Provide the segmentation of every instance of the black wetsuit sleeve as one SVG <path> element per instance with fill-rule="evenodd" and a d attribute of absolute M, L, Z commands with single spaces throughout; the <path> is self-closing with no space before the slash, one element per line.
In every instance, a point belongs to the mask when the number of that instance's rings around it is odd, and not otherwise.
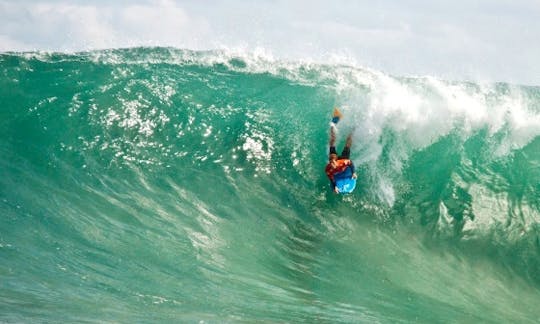
<path fill-rule="evenodd" d="M 355 167 L 353 162 L 352 161 L 351 159 L 351 163 L 350 167 L 353 174 L 355 173 Z"/>

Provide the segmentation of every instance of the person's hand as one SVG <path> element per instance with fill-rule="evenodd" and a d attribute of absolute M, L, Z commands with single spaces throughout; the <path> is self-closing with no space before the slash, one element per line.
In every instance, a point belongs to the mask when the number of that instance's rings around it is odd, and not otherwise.
<path fill-rule="evenodd" d="M 334 188 L 334 191 L 336 194 L 339 193 L 339 190 L 337 186 Z"/>
<path fill-rule="evenodd" d="M 357 178 L 357 174 L 355 173 L 353 173 L 352 178 L 352 179 L 356 179 Z"/>

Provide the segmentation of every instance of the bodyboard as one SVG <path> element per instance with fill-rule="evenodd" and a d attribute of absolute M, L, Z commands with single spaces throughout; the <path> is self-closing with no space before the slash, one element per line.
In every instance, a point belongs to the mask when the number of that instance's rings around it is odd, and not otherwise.
<path fill-rule="evenodd" d="M 346 178 L 344 179 L 340 179 L 336 180 L 336 186 L 339 192 L 339 194 L 345 194 L 352 193 L 354 190 L 356 186 L 356 179 L 350 178 Z"/>
<path fill-rule="evenodd" d="M 346 170 L 340 173 L 335 174 L 334 177 L 336 184 L 336 186 L 340 194 L 345 194 L 353 192 L 356 186 L 357 179 L 352 178 L 352 172 L 351 168 L 347 168 Z"/>

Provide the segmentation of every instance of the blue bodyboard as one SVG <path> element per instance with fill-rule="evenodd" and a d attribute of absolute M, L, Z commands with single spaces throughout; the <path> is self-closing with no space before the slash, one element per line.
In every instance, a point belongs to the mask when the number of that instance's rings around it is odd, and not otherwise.
<path fill-rule="evenodd" d="M 357 180 L 352 178 L 352 171 L 349 167 L 346 170 L 340 173 L 335 174 L 334 177 L 336 184 L 336 186 L 340 194 L 344 194 L 351 193 L 355 189 Z"/>
<path fill-rule="evenodd" d="M 338 189 L 340 194 L 345 194 L 353 192 L 356 186 L 356 179 L 350 178 L 346 179 L 342 179 L 336 180 L 336 186 Z"/>

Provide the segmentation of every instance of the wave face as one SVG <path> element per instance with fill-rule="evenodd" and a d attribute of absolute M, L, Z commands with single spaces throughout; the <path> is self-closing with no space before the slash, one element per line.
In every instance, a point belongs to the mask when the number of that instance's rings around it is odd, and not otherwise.
<path fill-rule="evenodd" d="M 4 322 L 50 321 L 55 322 L 152 322 L 159 321 L 204 322 L 536 322 L 540 316 L 540 94 L 540 88 L 510 85 L 449 82 L 428 77 L 402 78 L 359 67 L 281 61 L 254 54 L 191 51 L 166 48 L 137 48 L 68 54 L 40 53 L 3 53 L 0 57 L 0 319 Z M 337 104 L 345 116 L 339 127 L 340 148 L 348 131 L 354 134 L 352 157 L 358 167 L 359 185 L 353 195 L 334 196 L 324 175 L 330 113 Z"/>

